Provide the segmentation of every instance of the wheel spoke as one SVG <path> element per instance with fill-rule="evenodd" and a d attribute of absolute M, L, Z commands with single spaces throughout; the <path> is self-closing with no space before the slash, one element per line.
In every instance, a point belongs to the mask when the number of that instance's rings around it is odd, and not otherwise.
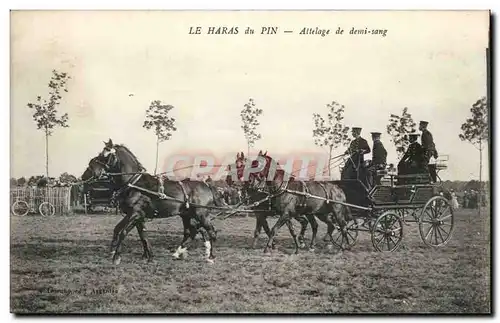
<path fill-rule="evenodd" d="M 446 236 L 447 239 L 450 233 L 445 231 L 442 227 L 441 229 L 441 226 L 437 226 L 438 230 L 440 230 L 440 234 L 441 234 L 441 230 Z M 444 238 L 443 241 L 445 240 Z"/>
<path fill-rule="evenodd" d="M 382 243 L 380 242 L 384 242 L 383 241 L 385 237 L 386 236 L 381 236 L 383 237 L 379 240 L 378 240 L 376 244 L 377 248 L 378 248 L 378 246 Z"/>
<path fill-rule="evenodd" d="M 389 236 L 384 237 L 386 238 L 388 251 L 391 251 L 390 245 Z"/>
<path fill-rule="evenodd" d="M 394 242 L 393 237 L 392 236 L 388 237 L 390 238 L 391 242 L 393 242 L 394 245 L 397 245 L 397 242 Z M 398 238 L 398 240 L 399 240 L 399 239 Z"/>
<path fill-rule="evenodd" d="M 432 224 L 431 226 L 425 235 L 425 240 L 427 240 L 429 236 L 429 235 L 434 227 Z"/>
<path fill-rule="evenodd" d="M 437 231 L 438 232 L 437 228 L 434 229 L 435 244 L 438 245 L 438 235 Z"/>
<path fill-rule="evenodd" d="M 390 231 L 394 233 L 399 231 L 403 228 L 400 227 L 394 229 L 393 229 Z"/>
<path fill-rule="evenodd" d="M 446 216 L 438 219 L 439 221 L 443 221 L 453 216 L 452 215 L 451 213 Z"/>
<path fill-rule="evenodd" d="M 336 240 L 335 238 L 335 242 L 337 245 L 340 237 L 340 240 L 344 239 L 343 238 L 342 234 L 340 231 L 339 234 L 338 233 Z"/>
<path fill-rule="evenodd" d="M 437 225 L 437 230 L 436 230 L 439 235 L 441 239 L 441 243 L 445 241 L 446 240 L 442 237 L 444 236 L 442 235 L 440 230 L 442 229 L 438 226 Z"/>

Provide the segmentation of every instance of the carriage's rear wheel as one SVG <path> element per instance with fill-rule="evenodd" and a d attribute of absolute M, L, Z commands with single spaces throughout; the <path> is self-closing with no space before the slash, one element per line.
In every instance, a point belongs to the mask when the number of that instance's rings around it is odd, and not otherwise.
<path fill-rule="evenodd" d="M 433 196 L 426 204 L 421 213 L 419 221 L 419 229 L 422 240 L 427 246 L 437 247 L 445 245 L 451 238 L 454 227 L 454 218 L 453 209 L 447 199 L 441 196 Z"/>
<path fill-rule="evenodd" d="M 380 215 L 372 226 L 371 237 L 374 248 L 378 251 L 386 251 L 391 252 L 396 250 L 400 247 L 403 237 L 403 227 L 404 223 L 402 218 L 393 211 L 387 211 Z"/>
<path fill-rule="evenodd" d="M 11 211 L 15 216 L 23 216 L 27 215 L 29 211 L 29 207 L 27 203 L 27 202 L 20 200 L 18 201 L 17 201 L 12 204 Z"/>
<path fill-rule="evenodd" d="M 336 225 L 332 235 L 332 243 L 337 247 L 341 249 L 348 249 L 355 245 L 357 241 L 358 235 L 358 228 L 359 224 L 357 220 L 353 219 L 354 220 L 347 221 L 347 225 L 344 229 L 344 234 L 342 233 L 342 229 Z"/>
<path fill-rule="evenodd" d="M 55 208 L 51 203 L 47 202 L 42 202 L 39 207 L 39 211 L 42 216 L 53 216 L 55 213 Z"/>

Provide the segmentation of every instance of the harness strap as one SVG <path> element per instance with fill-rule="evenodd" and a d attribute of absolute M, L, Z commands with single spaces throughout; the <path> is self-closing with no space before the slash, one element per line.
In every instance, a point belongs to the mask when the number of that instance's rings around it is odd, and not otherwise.
<path fill-rule="evenodd" d="M 322 189 L 323 189 L 325 193 L 325 197 L 327 198 L 326 203 L 329 204 L 331 199 L 331 197 L 328 193 L 326 188 L 324 184 L 320 182 L 318 182 L 318 183 Z"/>
<path fill-rule="evenodd" d="M 164 194 L 164 184 L 163 177 L 162 175 L 158 175 L 158 192 L 160 195 Z"/>
<path fill-rule="evenodd" d="M 301 204 L 302 204 L 302 207 L 304 207 L 306 206 L 307 198 L 308 194 L 309 196 L 309 190 L 306 183 L 304 181 L 300 181 L 302 186 L 302 192 L 305 193 L 304 197 Z"/>
<path fill-rule="evenodd" d="M 185 204 L 185 206 L 188 210 L 189 206 L 189 200 L 188 202 L 189 197 L 186 191 L 184 184 L 183 185 L 182 181 L 178 181 L 178 183 L 180 186 L 184 196 Z"/>

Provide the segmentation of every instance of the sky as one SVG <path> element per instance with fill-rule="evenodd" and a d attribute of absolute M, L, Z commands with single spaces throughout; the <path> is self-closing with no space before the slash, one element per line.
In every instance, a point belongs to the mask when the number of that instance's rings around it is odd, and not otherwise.
<path fill-rule="evenodd" d="M 154 170 L 156 142 L 153 132 L 142 128 L 146 110 L 153 99 L 175 106 L 172 112 L 178 129 L 172 139 L 160 145 L 160 162 L 180 151 L 209 152 L 217 156 L 246 150 L 246 143 L 241 127 L 240 112 L 251 97 L 263 112 L 258 129 L 262 136 L 254 148 L 277 154 L 326 151 L 314 145 L 312 113 L 327 113 L 326 104 L 335 101 L 345 105 L 345 125 L 363 127 L 362 136 L 370 142 L 370 131 L 380 131 L 391 162 L 397 162 L 395 149 L 385 131 L 390 113 L 399 114 L 407 106 L 415 121 L 427 120 L 440 155 L 449 155 L 448 169 L 439 174 L 443 179 L 469 180 L 479 175 L 479 153 L 473 146 L 459 139 L 460 126 L 469 115 L 471 105 L 486 93 L 486 72 L 485 49 L 488 45 L 489 16 L 487 11 L 355 11 L 286 11 L 235 11 L 217 12 L 175 11 L 12 11 L 11 19 L 11 177 L 38 175 L 45 172 L 45 137 L 33 121 L 27 103 L 48 94 L 47 84 L 53 69 L 66 72 L 72 77 L 60 106 L 60 112 L 69 114 L 69 128 L 57 129 L 49 140 L 49 174 L 56 177 L 64 171 L 80 176 L 89 162 L 103 147 L 103 141 L 109 139 L 127 145 L 149 171 Z M 209 26 L 239 27 L 238 35 L 207 35 Z M 386 35 L 349 35 L 351 27 L 358 29 L 387 29 Z M 305 28 L 330 29 L 330 35 L 299 35 L 300 29 Z M 261 27 L 278 27 L 277 35 L 260 34 Z M 202 35 L 189 35 L 190 27 L 202 26 Z M 245 27 L 252 27 L 256 34 L 244 35 Z M 483 168 L 483 179 L 489 175 L 486 162 Z M 338 27 L 345 30 L 343 35 L 334 35 Z M 487 160 L 487 150 L 482 157 Z"/>

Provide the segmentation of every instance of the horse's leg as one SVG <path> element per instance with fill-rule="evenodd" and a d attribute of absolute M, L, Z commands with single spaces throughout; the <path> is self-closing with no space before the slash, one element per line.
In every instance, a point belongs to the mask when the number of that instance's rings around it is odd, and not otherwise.
<path fill-rule="evenodd" d="M 318 229 L 318 223 L 314 215 L 313 214 L 310 214 L 306 215 L 307 219 L 311 225 L 312 231 L 312 235 L 309 250 L 312 251 L 315 249 L 315 241 Z"/>
<path fill-rule="evenodd" d="M 151 262 L 153 259 L 153 254 L 151 246 L 147 238 L 147 233 L 145 229 L 144 220 L 138 220 L 136 226 L 139 237 L 143 245 L 144 252 L 143 253 L 142 258 L 144 259 L 148 259 L 148 262 Z"/>
<path fill-rule="evenodd" d="M 262 214 L 261 223 L 263 228 L 265 232 L 268 237 L 269 238 L 271 234 L 271 230 L 267 221 L 267 217 L 271 215 L 271 213 L 267 212 L 263 212 Z M 272 244 L 272 249 L 274 249 L 276 248 L 276 244 L 274 240 Z"/>
<path fill-rule="evenodd" d="M 200 216 L 201 220 L 201 224 L 203 228 L 207 231 L 208 239 L 204 239 L 205 241 L 205 254 L 207 258 L 207 261 L 214 263 L 213 262 L 215 258 L 214 253 L 214 244 L 216 240 L 217 236 L 217 233 L 215 228 L 208 218 L 208 212 L 202 212 L 205 213 Z"/>
<path fill-rule="evenodd" d="M 197 232 L 196 228 L 192 225 L 191 224 L 190 218 L 189 214 L 181 214 L 181 218 L 183 223 L 183 239 L 177 249 L 172 256 L 177 259 L 186 257 L 189 244 L 189 243 L 195 239 Z"/>
<path fill-rule="evenodd" d="M 292 221 L 287 221 L 286 223 L 289 229 L 291 235 L 294 241 L 295 245 L 295 254 L 298 254 L 299 252 L 299 242 L 296 234 L 294 230 Z"/>
<path fill-rule="evenodd" d="M 263 212 L 259 212 L 256 216 L 256 226 L 254 231 L 254 235 L 252 244 L 252 248 L 255 249 L 257 244 L 258 238 L 261 232 L 261 230 L 263 226 L 263 221 L 265 221 L 267 225 L 267 221 L 266 220 L 267 213 Z M 265 230 L 268 235 L 269 227 L 267 226 L 267 230 Z"/>
<path fill-rule="evenodd" d="M 271 230 L 270 237 L 269 235 L 268 241 L 264 250 L 264 253 L 269 253 L 273 243 L 273 241 L 277 232 L 286 222 L 290 221 L 290 217 L 288 212 L 284 212 L 279 218 Z"/>
<path fill-rule="evenodd" d="M 128 221 L 122 226 L 120 228 L 117 235 L 118 237 L 116 244 L 114 248 L 113 257 L 113 264 L 118 265 L 120 264 L 121 260 L 121 254 L 122 244 L 125 237 L 137 224 L 138 223 L 140 214 L 138 212 L 134 212 L 131 216 L 126 217 Z"/>
<path fill-rule="evenodd" d="M 301 225 L 301 229 L 298 237 L 299 245 L 301 248 L 305 248 L 305 233 L 309 222 L 308 217 L 308 215 L 302 215 L 296 218 L 296 219 Z"/>
<path fill-rule="evenodd" d="M 328 240 L 327 241 L 323 240 L 326 242 L 327 242 L 327 248 L 329 249 L 333 248 L 334 244 L 333 243 L 333 237 L 332 235 L 335 228 L 334 222 L 333 221 L 329 214 L 323 218 L 323 220 L 327 225 L 327 232 L 324 237 L 328 237 Z"/>
<path fill-rule="evenodd" d="M 128 211 L 127 213 L 119 222 L 115 227 L 113 233 L 112 242 L 111 240 L 110 250 L 113 256 L 118 242 L 118 240 L 119 234 L 129 221 Z"/>

